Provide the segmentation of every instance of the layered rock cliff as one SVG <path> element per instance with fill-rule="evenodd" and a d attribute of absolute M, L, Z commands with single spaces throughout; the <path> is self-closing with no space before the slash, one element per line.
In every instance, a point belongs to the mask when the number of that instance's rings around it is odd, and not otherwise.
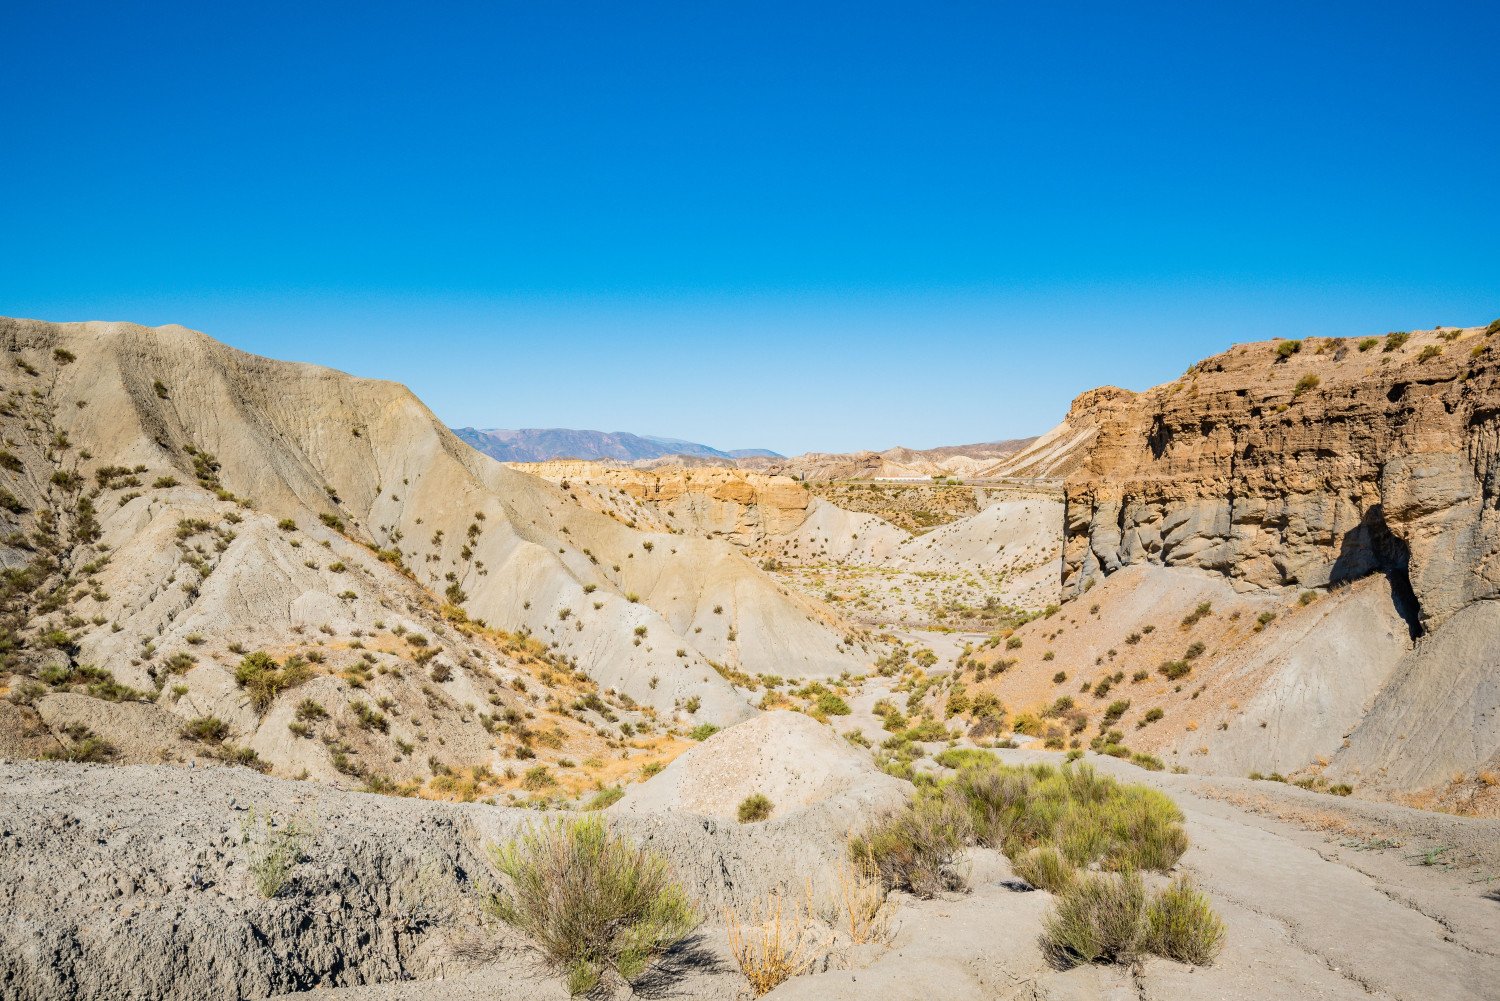
<path fill-rule="evenodd" d="M 1500 336 L 1491 328 L 1449 328 L 1363 339 L 1314 338 L 1242 345 L 1199 363 L 1178 380 L 1136 395 L 1119 390 L 1094 391 L 1075 403 L 1076 417 L 1098 427 L 1087 459 L 1066 484 L 1064 594 L 1076 595 L 1104 575 L 1137 562 L 1196 567 L 1226 575 L 1242 587 L 1317 587 L 1340 584 L 1377 572 L 1390 578 L 1395 601 L 1415 635 L 1440 625 L 1469 603 L 1500 594 Z"/>

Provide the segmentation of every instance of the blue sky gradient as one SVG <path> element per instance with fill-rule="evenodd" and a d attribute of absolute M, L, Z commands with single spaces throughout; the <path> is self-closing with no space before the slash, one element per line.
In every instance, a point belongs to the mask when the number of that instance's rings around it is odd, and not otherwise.
<path fill-rule="evenodd" d="M 405 382 L 451 424 L 594 427 L 789 452 L 953 443 L 1038 433 L 1059 420 L 1074 394 L 1103 382 L 1144 389 L 1237 340 L 1483 323 L 1500 316 L 1500 4 L 1409 4 L 590 4 L 14 5 L 2 16 L 8 54 L 0 63 L 0 314 L 187 324 L 247 350 Z"/>

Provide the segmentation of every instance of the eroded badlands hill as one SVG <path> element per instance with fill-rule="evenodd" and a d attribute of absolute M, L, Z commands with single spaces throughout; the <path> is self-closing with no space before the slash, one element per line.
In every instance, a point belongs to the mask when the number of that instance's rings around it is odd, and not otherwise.
<path fill-rule="evenodd" d="M 719 670 L 833 675 L 868 663 L 836 613 L 777 584 L 736 548 L 713 540 L 637 531 L 574 502 L 564 490 L 484 458 L 458 440 L 404 387 L 246 355 L 184 328 L 0 320 L 4 437 L 0 495 L 10 691 L 6 753 L 75 752 L 84 732 L 107 733 L 127 756 L 192 752 L 177 734 L 184 720 L 213 717 L 229 727 L 204 739 L 243 745 L 278 767 L 334 779 L 358 756 L 397 779 L 426 778 L 442 762 L 496 762 L 527 725 L 618 732 L 620 720 L 660 727 L 742 719 L 751 708 Z M 277 660 L 253 678 L 237 677 L 244 656 L 258 650 Z M 597 686 L 613 703 L 574 707 Z M 557 687 L 525 690 L 540 675 Z M 313 701 L 333 722 L 300 704 Z"/>
<path fill-rule="evenodd" d="M 1059 599 L 1061 499 L 1056 487 L 810 482 L 738 469 L 668 466 L 650 469 L 603 463 L 558 461 L 517 466 L 558 484 L 574 499 L 630 527 L 730 541 L 751 553 L 769 572 L 816 599 L 839 606 L 851 618 L 871 627 L 889 624 L 988 627 L 1010 606 L 1040 609 Z"/>

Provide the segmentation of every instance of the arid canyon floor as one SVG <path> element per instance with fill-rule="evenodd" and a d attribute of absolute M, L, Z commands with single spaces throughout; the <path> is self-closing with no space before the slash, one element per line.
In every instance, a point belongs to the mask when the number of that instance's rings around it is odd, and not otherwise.
<path fill-rule="evenodd" d="M 1500 969 L 1500 326 L 1240 345 L 1143 394 L 1105 387 L 1080 396 L 1062 425 L 1037 438 L 926 451 L 500 464 L 464 444 L 403 387 L 244 354 L 184 328 L 2 320 L 0 504 L 4 694 L 0 709 L 0 994 L 7 998 L 548 998 L 572 994 L 696 998 L 1495 998 Z"/>

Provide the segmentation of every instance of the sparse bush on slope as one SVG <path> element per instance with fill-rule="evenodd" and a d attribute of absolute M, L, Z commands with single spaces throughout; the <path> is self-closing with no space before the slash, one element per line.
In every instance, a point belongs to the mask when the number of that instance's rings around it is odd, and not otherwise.
<path fill-rule="evenodd" d="M 774 809 L 774 805 L 768 797 L 761 793 L 753 793 L 745 798 L 739 805 L 737 811 L 737 816 L 740 823 L 751 823 L 763 821 L 769 819 Z"/>
<path fill-rule="evenodd" d="M 246 690 L 252 705 L 258 713 L 264 715 L 279 694 L 304 683 L 311 678 L 312 672 L 308 663 L 299 656 L 293 655 L 280 664 L 268 654 L 262 651 L 256 651 L 244 657 L 236 669 L 235 678 L 238 685 Z"/>

